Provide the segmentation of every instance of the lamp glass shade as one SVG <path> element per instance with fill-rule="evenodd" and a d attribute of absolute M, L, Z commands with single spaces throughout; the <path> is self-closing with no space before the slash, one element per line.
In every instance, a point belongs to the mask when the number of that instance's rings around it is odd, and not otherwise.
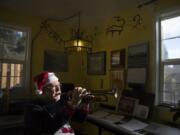
<path fill-rule="evenodd" d="M 90 52 L 92 48 L 92 43 L 90 41 L 81 39 L 71 39 L 73 40 L 69 40 L 65 41 L 64 48 L 66 52 L 82 52 L 87 51 L 85 52 Z"/>

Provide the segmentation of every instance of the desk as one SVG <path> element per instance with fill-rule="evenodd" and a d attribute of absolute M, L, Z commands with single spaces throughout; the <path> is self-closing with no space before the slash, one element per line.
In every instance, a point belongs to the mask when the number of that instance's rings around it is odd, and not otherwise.
<path fill-rule="evenodd" d="M 175 128 L 164 125 L 157 123 L 145 123 L 135 119 L 132 119 L 124 123 L 120 124 L 116 124 L 111 121 L 109 121 L 105 118 L 110 114 L 108 114 L 105 116 L 100 117 L 99 115 L 98 118 L 95 114 L 91 114 L 87 117 L 87 121 L 98 126 L 99 130 L 99 133 L 97 134 L 101 135 L 102 133 L 102 129 L 109 131 L 118 135 L 180 135 L 180 129 Z M 137 126 L 136 124 L 135 127 L 136 129 L 138 124 L 139 125 L 141 125 L 138 127 L 143 127 L 137 130 L 133 130 L 129 128 L 125 128 L 125 126 L 132 124 L 132 122 L 137 122 Z"/>

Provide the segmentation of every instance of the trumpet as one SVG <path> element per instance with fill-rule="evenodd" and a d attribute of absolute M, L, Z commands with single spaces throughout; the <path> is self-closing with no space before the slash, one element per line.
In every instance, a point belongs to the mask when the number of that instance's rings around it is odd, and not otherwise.
<path fill-rule="evenodd" d="M 93 97 L 92 101 L 99 102 L 107 102 L 108 100 L 108 96 L 106 95 L 113 95 L 114 98 L 117 98 L 118 96 L 118 90 L 116 89 L 108 89 L 104 90 L 91 90 L 90 93 L 86 94 L 83 98 L 85 99 L 89 97 L 89 96 L 93 96 Z M 73 98 L 72 97 L 72 92 L 68 93 L 70 92 L 64 92 L 60 94 L 63 96 L 65 96 L 69 99 Z"/>

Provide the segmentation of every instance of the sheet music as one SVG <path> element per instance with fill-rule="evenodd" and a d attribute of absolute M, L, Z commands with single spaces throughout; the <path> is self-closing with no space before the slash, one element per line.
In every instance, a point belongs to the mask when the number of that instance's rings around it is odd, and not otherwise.
<path fill-rule="evenodd" d="M 150 125 L 149 123 L 149 127 L 148 125 L 144 130 L 154 134 L 161 135 L 180 135 L 180 130 L 177 128 L 175 128 L 168 126 L 156 123 L 151 123 Z"/>
<path fill-rule="evenodd" d="M 110 112 L 108 112 L 104 110 L 100 111 L 98 111 L 93 113 L 92 115 L 91 113 L 92 116 L 98 118 L 102 118 L 110 114 L 108 113 Z"/>
<path fill-rule="evenodd" d="M 118 115 L 110 114 L 112 115 L 108 115 L 103 118 L 103 119 L 108 121 L 109 122 L 116 123 L 114 122 L 119 122 L 125 117 L 122 115 Z"/>
<path fill-rule="evenodd" d="M 131 119 L 131 120 L 123 124 L 119 124 L 118 126 L 122 127 L 131 131 L 139 130 L 145 128 L 147 125 L 148 127 L 148 124 L 135 119 Z"/>

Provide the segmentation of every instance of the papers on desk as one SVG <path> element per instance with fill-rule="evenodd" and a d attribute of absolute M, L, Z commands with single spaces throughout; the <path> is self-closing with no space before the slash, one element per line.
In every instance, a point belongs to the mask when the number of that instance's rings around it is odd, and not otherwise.
<path fill-rule="evenodd" d="M 126 134 L 126 133 L 129 135 L 129 134 L 136 135 L 180 135 L 180 130 L 176 128 L 174 128 L 164 125 L 156 123 L 152 123 L 148 124 L 134 118 L 133 119 L 129 119 L 123 116 L 119 115 L 112 114 L 109 112 L 105 110 L 101 110 L 101 111 L 94 112 L 94 113 L 89 115 L 89 121 L 98 125 L 98 127 L 104 128 L 113 132 L 113 131 L 117 134 L 118 131 L 120 135 L 122 133 Z M 122 124 L 119 124 L 120 123 Z"/>
<path fill-rule="evenodd" d="M 123 124 L 119 124 L 118 126 L 122 127 L 128 130 L 133 131 L 139 130 L 145 128 L 147 125 L 148 127 L 148 124 L 135 119 L 132 119 L 127 122 Z"/>
<path fill-rule="evenodd" d="M 169 126 L 156 123 L 150 123 L 148 127 L 147 125 L 146 129 L 145 127 L 144 130 L 149 132 L 150 133 L 157 135 L 180 135 L 180 130 L 178 128 L 174 128 Z"/>
<path fill-rule="evenodd" d="M 105 116 L 103 119 L 109 122 L 116 123 L 116 122 L 120 122 L 124 117 L 123 115 L 117 115 L 112 114 Z"/>

